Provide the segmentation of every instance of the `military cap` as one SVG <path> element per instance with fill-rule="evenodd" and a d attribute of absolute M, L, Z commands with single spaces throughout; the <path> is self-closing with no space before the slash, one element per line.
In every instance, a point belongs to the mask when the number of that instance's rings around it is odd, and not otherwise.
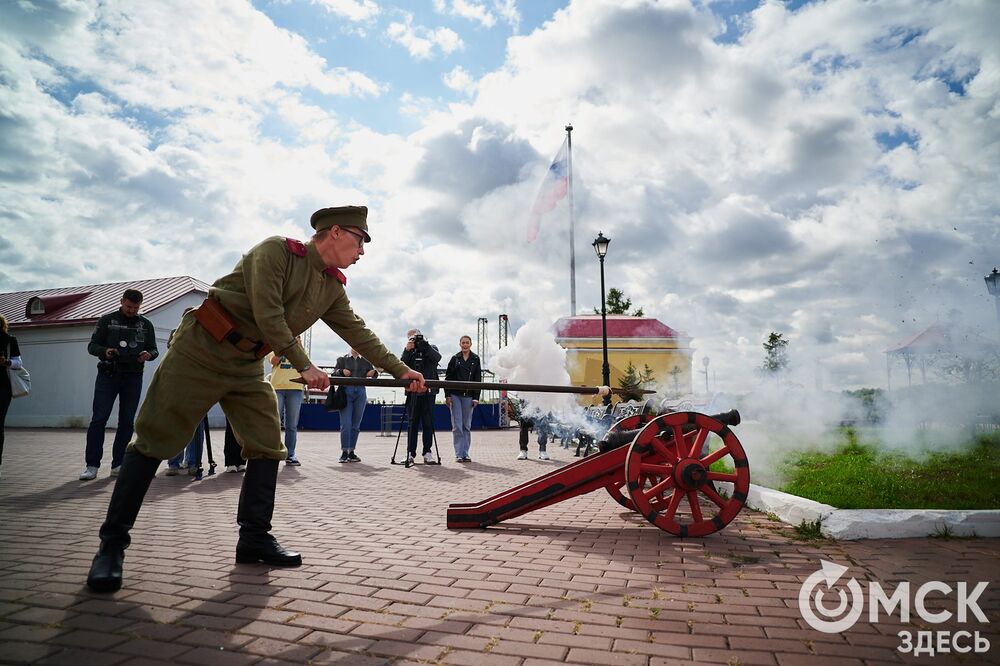
<path fill-rule="evenodd" d="M 333 226 L 346 227 L 354 227 L 362 231 L 366 242 L 371 242 L 371 238 L 368 232 L 367 217 L 368 208 L 364 206 L 340 206 L 320 209 L 313 213 L 310 220 L 311 226 L 317 231 L 328 229 Z"/>

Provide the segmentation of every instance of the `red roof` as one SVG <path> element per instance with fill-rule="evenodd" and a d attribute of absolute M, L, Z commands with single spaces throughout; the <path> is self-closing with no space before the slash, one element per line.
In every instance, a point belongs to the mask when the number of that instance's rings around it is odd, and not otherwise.
<path fill-rule="evenodd" d="M 607 334 L 609 338 L 687 338 L 686 333 L 675 330 L 654 318 L 644 318 L 625 315 L 607 315 Z M 602 319 L 600 315 L 578 315 L 573 317 L 567 317 L 559 319 L 554 326 L 557 337 L 568 338 L 602 338 Z"/>
<path fill-rule="evenodd" d="M 886 349 L 884 353 L 900 355 L 911 354 L 967 353 L 971 350 L 978 350 L 980 354 L 995 353 L 996 343 L 984 337 L 974 330 L 956 324 L 936 322 L 927 328 Z"/>
<path fill-rule="evenodd" d="M 94 323 L 101 316 L 118 308 L 124 291 L 128 289 L 136 289 L 143 293 L 142 314 L 148 314 L 191 292 L 207 293 L 210 286 L 192 277 L 175 277 L 114 283 L 96 285 L 4 293 L 0 293 L 0 312 L 12 327 L 23 328 L 45 326 L 88 324 Z M 44 307 L 44 314 L 28 316 L 28 302 L 39 299 Z"/>

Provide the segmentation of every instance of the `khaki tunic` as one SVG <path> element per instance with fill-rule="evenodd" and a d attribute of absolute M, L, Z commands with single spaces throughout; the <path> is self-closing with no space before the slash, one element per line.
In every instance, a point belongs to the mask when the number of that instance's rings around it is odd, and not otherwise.
<path fill-rule="evenodd" d="M 202 418 L 214 404 L 220 403 L 243 449 L 243 457 L 285 459 L 288 453 L 281 441 L 277 404 L 273 388 L 265 379 L 262 361 L 226 342 L 217 343 L 188 312 L 176 330 L 170 348 L 156 370 L 135 424 L 135 438 L 129 447 L 147 456 L 168 460 L 184 448 Z M 267 341 L 277 354 L 284 355 L 300 372 L 312 364 L 305 351 L 294 338 L 320 319 L 361 354 L 399 379 L 409 368 L 390 352 L 352 309 L 343 284 L 328 272 L 312 242 L 305 243 L 306 255 L 300 257 L 291 251 L 285 238 L 270 237 L 249 251 L 229 274 L 214 282 L 209 293 L 232 315 L 238 332 L 249 339 Z"/>

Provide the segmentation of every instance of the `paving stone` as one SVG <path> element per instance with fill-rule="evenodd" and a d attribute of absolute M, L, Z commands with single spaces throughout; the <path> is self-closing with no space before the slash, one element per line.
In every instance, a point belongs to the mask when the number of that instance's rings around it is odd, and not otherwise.
<path fill-rule="evenodd" d="M 879 581 L 886 589 L 900 582 L 1000 580 L 1000 539 L 871 541 L 804 543 L 794 540 L 794 529 L 745 510 L 724 530 L 704 539 L 679 539 L 655 529 L 599 491 L 535 511 L 489 530 L 446 530 L 446 504 L 488 497 L 576 459 L 559 448 L 551 465 L 515 465 L 516 431 L 475 432 L 472 465 L 406 469 L 386 464 L 395 442 L 363 432 L 359 445 L 366 462 L 351 467 L 336 464 L 329 433 L 302 431 L 298 441 L 306 465 L 281 471 L 274 523 L 282 543 L 303 553 L 304 566 L 286 569 L 233 564 L 236 533 L 233 517 L 240 490 L 240 476 L 220 474 L 199 482 L 159 476 L 151 485 L 128 551 L 125 588 L 115 594 L 93 594 L 83 585 L 113 485 L 105 478 L 85 487 L 74 481 L 82 431 L 7 429 L 0 510 L 0 659 L 4 663 L 210 664 L 216 666 L 301 663 L 403 666 L 431 661 L 482 666 L 541 666 L 552 663 L 665 665 L 678 663 L 874 665 L 907 662 L 897 651 L 899 618 L 864 619 L 842 635 L 820 634 L 807 625 L 798 608 L 798 590 L 824 559 L 844 564 L 859 581 Z M 978 601 L 991 622 L 977 627 L 1000 650 L 1000 587 L 992 584 Z M 948 609 L 948 600 L 932 595 L 927 606 Z M 42 447 L 50 454 L 41 459 L 30 454 Z M 26 474 L 29 462 L 45 473 Z M 198 514 L 197 525 L 178 519 Z M 953 621 L 933 628 L 959 628 Z"/>

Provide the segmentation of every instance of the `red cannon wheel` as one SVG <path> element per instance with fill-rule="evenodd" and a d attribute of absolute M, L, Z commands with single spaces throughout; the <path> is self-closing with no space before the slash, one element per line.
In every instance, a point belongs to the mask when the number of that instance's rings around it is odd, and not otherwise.
<path fill-rule="evenodd" d="M 696 537 L 705 536 L 721 529 L 735 518 L 745 503 L 750 482 L 748 461 L 741 444 L 729 427 L 706 415 L 693 412 L 677 412 L 658 417 L 645 426 L 634 440 L 626 457 L 625 474 L 626 485 L 635 510 L 660 529 L 682 537 Z M 713 433 L 722 438 L 722 447 L 713 452 L 701 455 L 708 436 Z M 712 471 L 710 467 L 714 462 L 728 458 L 735 471 L 730 473 Z M 733 488 L 730 498 L 721 497 L 712 481 L 732 482 Z M 700 504 L 703 498 L 710 504 L 708 513 Z"/>
<path fill-rule="evenodd" d="M 611 497 L 622 506 L 631 511 L 636 511 L 636 507 L 626 492 L 627 483 L 624 479 L 620 482 L 612 483 L 605 487 L 606 490 Z M 636 415 L 619 420 L 610 427 L 609 433 L 617 432 L 625 430 L 635 430 L 642 426 L 650 418 L 642 415 Z"/>

